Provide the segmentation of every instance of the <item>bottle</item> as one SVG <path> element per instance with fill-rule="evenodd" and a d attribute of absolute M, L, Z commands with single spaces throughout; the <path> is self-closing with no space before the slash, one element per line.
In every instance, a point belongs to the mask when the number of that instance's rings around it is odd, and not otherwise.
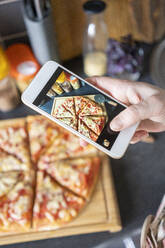
<path fill-rule="evenodd" d="M 15 82 L 13 78 L 11 78 L 10 74 L 10 70 L 7 58 L 4 51 L 3 50 L 1 45 L 0 48 L 0 111 L 9 111 L 16 107 L 19 102 L 19 97 Z"/>
<path fill-rule="evenodd" d="M 104 21 L 103 14 L 106 7 L 106 3 L 100 0 L 93 0 L 91 1 L 87 1 L 83 6 L 83 8 L 87 16 L 87 24 L 84 32 L 83 43 L 83 50 L 84 70 L 85 74 L 89 76 L 97 75 L 100 76 L 105 75 L 107 70 L 107 56 L 106 52 L 108 41 L 108 34 L 107 27 Z"/>
<path fill-rule="evenodd" d="M 15 80 L 18 88 L 21 92 L 21 93 L 25 90 L 32 80 L 39 70 L 40 68 L 40 66 L 33 54 L 32 51 L 28 45 L 21 43 L 18 43 L 11 45 L 5 50 L 8 60 L 10 64 L 10 71 L 11 75 Z"/>

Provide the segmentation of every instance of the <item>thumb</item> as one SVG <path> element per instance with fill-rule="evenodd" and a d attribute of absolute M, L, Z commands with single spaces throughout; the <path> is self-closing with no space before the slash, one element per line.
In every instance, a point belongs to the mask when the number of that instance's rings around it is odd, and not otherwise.
<path fill-rule="evenodd" d="M 147 101 L 143 101 L 138 104 L 132 105 L 127 108 L 118 115 L 111 121 L 110 125 L 111 129 L 115 131 L 119 131 L 129 127 L 142 120 L 147 119 L 152 116 L 153 111 L 152 107 L 154 107 Z"/>

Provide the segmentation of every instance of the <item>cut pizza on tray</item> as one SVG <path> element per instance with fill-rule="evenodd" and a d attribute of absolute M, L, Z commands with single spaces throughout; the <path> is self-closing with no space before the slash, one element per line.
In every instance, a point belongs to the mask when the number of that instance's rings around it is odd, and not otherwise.
<path fill-rule="evenodd" d="M 15 185 L 7 194 L 0 198 L 0 231 L 5 232 L 22 232 L 27 231 L 31 227 L 32 209 L 33 200 L 34 182 L 34 173 L 29 171 L 28 172 L 22 171 L 22 179 L 18 181 Z"/>
<path fill-rule="evenodd" d="M 81 198 L 77 196 L 65 189 L 59 185 L 48 175 L 41 171 L 37 172 L 37 185 L 35 202 L 33 212 L 33 227 L 38 230 L 48 230 L 58 228 L 64 225 L 69 222 L 76 217 L 86 202 Z"/>
<path fill-rule="evenodd" d="M 46 165 L 41 168 L 46 170 L 46 172 L 50 174 L 52 178 L 54 178 L 57 182 L 71 190 L 73 192 L 87 199 L 89 199 L 94 188 L 97 180 L 100 166 L 100 162 L 101 162 L 99 157 L 90 157 L 88 158 L 81 158 L 66 160 L 57 161 L 49 163 L 45 163 L 45 164 Z"/>
<path fill-rule="evenodd" d="M 90 198 L 98 177 L 100 164 L 100 159 L 97 155 L 98 151 L 96 148 L 89 144 L 83 147 L 80 144 L 80 139 L 76 136 L 49 120 L 42 116 L 30 116 L 26 118 L 0 122 L 0 232 L 20 233 L 25 231 L 36 230 L 56 229 L 66 224 L 76 217 Z M 75 118 L 70 120 L 64 117 L 62 121 L 72 123 L 77 127 L 78 124 Z M 32 166 L 31 159 L 33 162 L 36 166 Z M 35 179 L 37 174 L 37 183 Z"/>
<path fill-rule="evenodd" d="M 91 96 L 87 97 L 88 96 L 74 96 L 72 97 L 66 97 L 54 99 L 54 102 L 52 110 L 52 116 L 60 120 L 75 130 L 76 130 L 85 136 L 95 141 L 99 138 L 98 137 L 103 129 L 106 121 L 106 112 L 101 105 L 90 99 Z"/>
<path fill-rule="evenodd" d="M 35 165 L 36 164 L 39 158 L 44 151 L 51 143 L 59 134 L 61 129 L 62 128 L 53 122 L 42 116 L 28 116 L 27 119 L 27 126 L 29 135 L 31 156 L 33 161 Z"/>
<path fill-rule="evenodd" d="M 13 120 L 7 121 L 7 123 L 4 122 L 0 123 L 0 148 L 10 154 L 14 156 L 21 161 L 28 164 L 30 168 L 31 165 L 29 148 L 28 137 L 28 136 L 26 128 L 26 121 L 23 119 L 18 119 L 17 121 Z"/>

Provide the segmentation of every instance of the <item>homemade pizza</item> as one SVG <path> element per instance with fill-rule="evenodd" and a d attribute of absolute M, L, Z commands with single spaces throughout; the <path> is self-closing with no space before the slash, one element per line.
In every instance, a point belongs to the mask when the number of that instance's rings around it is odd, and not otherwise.
<path fill-rule="evenodd" d="M 38 159 L 40 156 L 44 151 L 59 134 L 61 129 L 61 127 L 57 125 L 53 122 L 42 116 L 28 116 L 27 119 L 27 126 L 29 137 L 29 141 L 31 156 L 33 162 L 36 163 Z"/>
<path fill-rule="evenodd" d="M 55 229 L 64 226 L 76 217 L 90 199 L 98 178 L 101 161 L 96 148 L 89 144 L 83 148 L 80 144 L 80 139 L 56 124 L 42 116 L 29 116 L 25 118 L 2 121 L 0 123 L 0 232 L 8 232 L 12 233 L 19 232 L 25 232 L 31 230 L 46 230 Z M 65 117 L 65 122 L 70 123 L 77 128 L 78 124 L 75 120 L 73 117 Z M 69 108 L 73 115 L 73 102 L 69 100 Z M 95 130 L 97 133 L 102 124 L 98 120 L 98 126 L 95 125 Z M 93 118 L 92 121 L 97 122 L 97 118 Z M 63 108 L 68 108 L 65 104 Z M 96 135 L 92 129 L 90 131 Z"/>
<path fill-rule="evenodd" d="M 53 116 L 72 128 L 78 131 L 85 136 L 95 141 L 97 140 L 105 125 L 107 117 L 104 104 L 100 104 L 91 99 L 93 97 L 91 96 L 76 96 L 72 97 L 66 97 L 56 98 L 54 99 L 54 103 L 52 109 L 52 116 Z"/>
<path fill-rule="evenodd" d="M 72 191 L 73 192 L 87 199 L 89 199 L 94 187 L 97 180 L 99 168 L 100 166 L 100 158 L 96 156 L 94 156 L 90 158 L 79 158 L 75 159 L 53 161 L 49 163 L 47 162 L 39 163 L 39 167 L 41 170 L 45 170 L 53 178 L 62 185 L 66 187 Z"/>
<path fill-rule="evenodd" d="M 34 183 L 34 173 L 31 171 L 22 171 L 20 177 L 17 182 L 13 183 L 12 187 L 8 190 L 8 192 L 0 198 L 0 231 L 9 232 L 17 232 L 29 230 L 31 226 L 32 212 L 33 205 Z M 7 176 L 6 180 L 8 181 L 12 179 L 11 178 Z"/>
<path fill-rule="evenodd" d="M 41 171 L 40 170 L 37 174 L 37 182 L 36 195 L 33 214 L 33 220 L 34 228 L 41 230 L 45 229 L 48 230 L 53 228 L 57 228 L 65 224 L 70 221 L 77 216 L 79 212 L 85 204 L 85 200 L 74 194 L 66 189 L 62 187 L 58 184 L 48 175 Z"/>

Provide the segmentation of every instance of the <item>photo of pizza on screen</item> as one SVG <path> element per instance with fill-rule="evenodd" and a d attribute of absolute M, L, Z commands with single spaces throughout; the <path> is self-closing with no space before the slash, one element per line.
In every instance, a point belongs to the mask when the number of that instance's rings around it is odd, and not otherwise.
<path fill-rule="evenodd" d="M 111 130 L 109 124 L 112 119 L 120 112 L 125 108 L 115 101 L 103 94 L 99 91 L 78 78 L 59 67 L 58 67 L 54 74 L 35 100 L 34 104 L 55 118 L 59 120 L 86 137 L 92 140 L 106 148 L 109 149 L 111 148 L 117 137 L 118 133 Z"/>

